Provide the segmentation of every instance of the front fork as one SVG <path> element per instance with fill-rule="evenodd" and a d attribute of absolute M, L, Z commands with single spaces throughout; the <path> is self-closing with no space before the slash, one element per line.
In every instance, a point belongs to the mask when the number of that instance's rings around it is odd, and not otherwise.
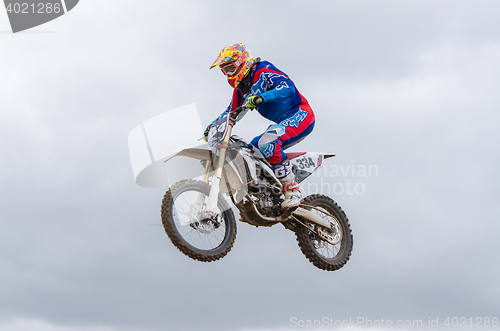
<path fill-rule="evenodd" d="M 203 182 L 208 183 L 209 175 L 210 177 L 211 168 L 213 163 L 211 160 L 207 160 L 205 167 L 204 175 L 203 178 Z M 196 206 L 197 210 L 200 211 L 203 209 L 203 206 L 205 198 L 205 194 L 200 192 L 197 199 Z"/>
<path fill-rule="evenodd" d="M 219 148 L 219 156 L 216 162 L 216 166 L 214 170 L 214 174 L 212 178 L 212 182 L 210 191 L 209 195 L 205 209 L 205 215 L 208 217 L 216 215 L 216 210 L 218 197 L 220 190 L 219 184 L 221 180 L 223 168 L 225 161 L 227 150 L 232 128 L 234 124 L 230 122 L 222 143 Z M 207 161 L 204 177 L 204 181 L 208 182 L 209 175 L 210 171 L 210 162 Z M 203 199 L 205 197 L 200 197 Z"/>

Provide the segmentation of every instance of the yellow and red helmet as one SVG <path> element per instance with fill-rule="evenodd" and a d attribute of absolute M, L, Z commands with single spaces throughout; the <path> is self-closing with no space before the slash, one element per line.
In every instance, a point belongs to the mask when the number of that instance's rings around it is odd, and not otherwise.
<path fill-rule="evenodd" d="M 251 68 L 253 64 L 253 60 L 248 49 L 241 43 L 236 43 L 228 46 L 221 50 L 218 56 L 211 66 L 210 69 L 211 69 L 218 65 L 223 73 L 223 74 L 227 76 L 228 83 L 235 89 Z"/>

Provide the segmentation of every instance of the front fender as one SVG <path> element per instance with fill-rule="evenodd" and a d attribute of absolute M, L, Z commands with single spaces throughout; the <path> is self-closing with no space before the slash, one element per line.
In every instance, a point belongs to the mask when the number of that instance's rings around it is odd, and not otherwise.
<path fill-rule="evenodd" d="M 195 148 L 186 148 L 175 154 L 170 156 L 163 161 L 165 163 L 177 156 L 183 156 L 192 158 L 200 160 L 209 160 L 211 156 L 212 152 L 211 151 L 207 149 Z"/>

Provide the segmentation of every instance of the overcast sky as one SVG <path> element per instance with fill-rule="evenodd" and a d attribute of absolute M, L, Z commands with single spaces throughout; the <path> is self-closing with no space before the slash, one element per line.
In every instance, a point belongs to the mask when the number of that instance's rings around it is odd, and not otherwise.
<path fill-rule="evenodd" d="M 366 319 L 400 321 L 439 319 L 440 330 L 448 316 L 479 322 L 475 319 L 500 317 L 499 201 L 500 45 L 500 1 L 400 1 L 261 1 L 82 0 L 71 12 L 53 21 L 22 33 L 12 34 L 6 12 L 0 9 L 0 331 L 99 331 L 232 330 L 245 331 L 296 330 L 292 321 Z M 235 246 L 225 258 L 213 263 L 196 262 L 181 254 L 170 242 L 161 226 L 160 205 L 165 190 L 140 188 L 134 182 L 127 144 L 128 133 L 143 121 L 171 109 L 196 102 L 204 126 L 228 105 L 232 90 L 219 70 L 207 70 L 222 47 L 243 41 L 254 55 L 270 61 L 289 75 L 309 101 L 318 118 L 313 133 L 293 150 L 333 152 L 338 156 L 325 162 L 326 171 L 302 185 L 304 192 L 314 193 L 314 182 L 343 207 L 351 222 L 355 244 L 351 259 L 343 269 L 329 273 L 315 268 L 301 253 L 293 233 L 280 226 L 257 229 L 239 221 Z M 249 140 L 267 127 L 268 122 L 252 112 L 233 131 Z M 373 173 L 350 172 L 372 165 Z M 347 181 L 359 191 L 347 193 Z"/>

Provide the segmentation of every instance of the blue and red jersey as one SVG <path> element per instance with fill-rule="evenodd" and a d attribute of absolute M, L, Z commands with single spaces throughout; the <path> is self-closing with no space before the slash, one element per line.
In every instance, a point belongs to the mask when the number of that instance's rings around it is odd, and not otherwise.
<path fill-rule="evenodd" d="M 267 160 L 272 164 L 278 164 L 285 160 L 286 156 L 283 150 L 292 146 L 306 137 L 314 129 L 315 116 L 305 97 L 301 95 L 290 78 L 283 72 L 267 61 L 262 61 L 255 64 L 250 73 L 249 80 L 241 82 L 239 86 L 233 90 L 231 103 L 221 116 L 240 107 L 249 96 L 261 96 L 263 100 L 255 109 L 264 117 L 276 123 L 272 125 L 262 134 L 254 138 L 251 143 L 258 148 Z"/>
<path fill-rule="evenodd" d="M 263 102 L 257 105 L 256 110 L 264 117 L 276 123 L 277 123 L 291 116 L 298 110 L 298 106 L 302 104 L 305 99 L 299 92 L 290 78 L 282 71 L 277 68 L 271 63 L 267 61 L 262 61 L 257 63 L 251 72 L 249 79 L 251 83 L 251 89 L 244 95 L 239 87 L 234 89 L 231 103 L 225 112 L 232 111 L 241 105 L 249 96 L 259 95 L 263 98 Z"/>

